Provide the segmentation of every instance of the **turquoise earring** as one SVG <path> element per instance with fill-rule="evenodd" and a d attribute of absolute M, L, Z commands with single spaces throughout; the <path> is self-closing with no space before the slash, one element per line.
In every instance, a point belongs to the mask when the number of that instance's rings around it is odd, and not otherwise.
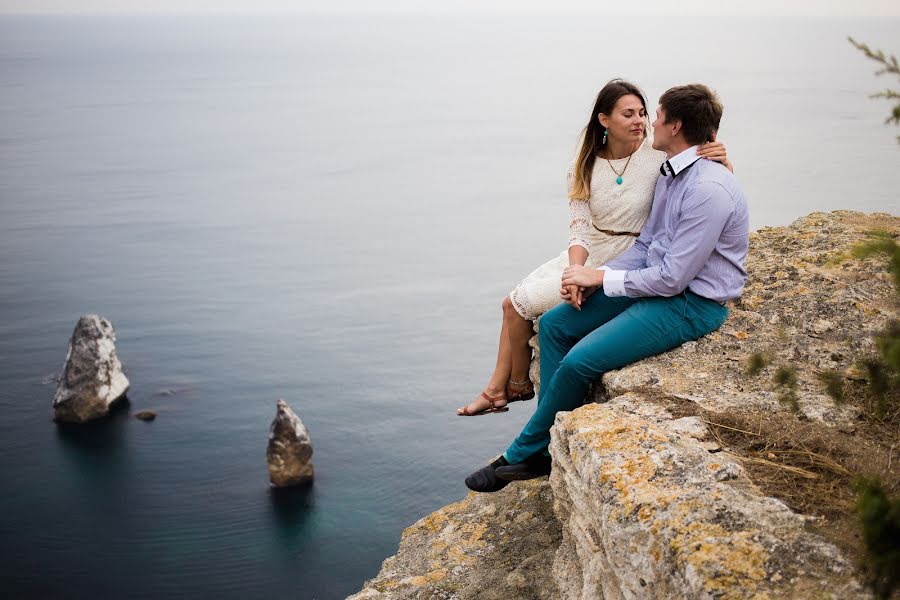
<path fill-rule="evenodd" d="M 605 145 L 607 141 L 607 138 L 608 132 L 606 129 L 603 134 L 602 141 L 602 145 Z"/>

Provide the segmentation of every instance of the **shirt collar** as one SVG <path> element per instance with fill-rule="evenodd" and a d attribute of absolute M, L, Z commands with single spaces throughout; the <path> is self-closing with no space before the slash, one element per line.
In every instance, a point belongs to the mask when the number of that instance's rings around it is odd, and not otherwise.
<path fill-rule="evenodd" d="M 678 154 L 666 160 L 660 168 L 660 172 L 665 176 L 670 174 L 674 177 L 692 165 L 701 158 L 697 153 L 698 145 L 694 145 Z"/>

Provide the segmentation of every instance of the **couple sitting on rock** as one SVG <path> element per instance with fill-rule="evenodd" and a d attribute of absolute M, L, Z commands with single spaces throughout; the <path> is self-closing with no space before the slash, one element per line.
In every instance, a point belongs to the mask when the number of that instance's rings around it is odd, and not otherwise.
<path fill-rule="evenodd" d="M 652 143 L 646 133 L 647 112 L 642 93 L 632 84 L 616 79 L 601 90 L 568 180 L 573 233 L 568 252 L 537 269 L 504 300 L 504 318 L 497 367 L 487 390 L 457 413 L 464 417 L 504 411 L 508 402 L 535 396 L 527 377 L 528 348 L 521 343 L 531 335 L 531 321 L 541 314 L 539 333 L 541 390 L 535 413 L 503 455 L 466 478 L 466 486 L 477 492 L 496 492 L 512 481 L 539 477 L 550 473 L 551 462 L 547 449 L 556 412 L 573 410 L 584 402 L 590 382 L 601 378 L 604 373 L 697 339 L 721 327 L 728 314 L 726 302 L 739 296 L 747 276 L 743 266 L 748 247 L 749 225 L 747 204 L 720 144 L 714 142 L 723 109 L 716 95 L 706 86 L 695 84 L 671 88 L 661 96 L 653 125 Z M 547 281 L 552 284 L 555 299 L 546 300 Z M 495 380 L 506 376 L 498 390 Z"/>

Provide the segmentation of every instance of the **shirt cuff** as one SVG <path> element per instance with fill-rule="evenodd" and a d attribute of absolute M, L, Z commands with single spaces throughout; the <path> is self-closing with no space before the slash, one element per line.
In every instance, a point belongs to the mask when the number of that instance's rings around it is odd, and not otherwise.
<path fill-rule="evenodd" d="M 624 281 L 627 271 L 621 270 L 615 270 L 606 268 L 603 282 L 603 288 L 604 294 L 610 297 L 618 297 L 626 295 Z"/>

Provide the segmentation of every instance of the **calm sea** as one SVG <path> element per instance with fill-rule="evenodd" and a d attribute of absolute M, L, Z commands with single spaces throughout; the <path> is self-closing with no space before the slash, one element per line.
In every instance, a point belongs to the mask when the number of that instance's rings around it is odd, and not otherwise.
<path fill-rule="evenodd" d="M 479 419 L 457 419 L 453 410 L 479 392 L 493 363 L 501 297 L 519 278 L 563 248 L 568 235 L 563 176 L 597 89 L 614 75 L 634 79 L 654 101 L 668 86 L 697 80 L 715 86 L 727 106 L 721 132 L 751 203 L 754 226 L 785 224 L 810 211 L 843 208 L 898 213 L 898 132 L 882 124 L 889 106 L 866 95 L 888 85 L 845 39 L 848 34 L 898 53 L 900 20 L 665 20 L 580 18 L 6 18 L 0 19 L 0 382 L 0 578 L 5 597 L 100 597 L 339 598 L 356 591 L 395 550 L 403 527 L 464 495 L 463 476 L 506 446 L 530 414 L 530 405 Z M 53 377 L 61 372 L 68 338 L 80 314 L 97 312 L 112 320 L 131 387 L 128 407 L 104 423 L 72 429 L 52 423 Z M 265 449 L 277 398 L 285 398 L 307 424 L 314 442 L 317 478 L 312 489 L 277 494 L 268 488 Z M 139 422 L 129 414 L 146 408 L 159 413 L 154 423 Z"/>

